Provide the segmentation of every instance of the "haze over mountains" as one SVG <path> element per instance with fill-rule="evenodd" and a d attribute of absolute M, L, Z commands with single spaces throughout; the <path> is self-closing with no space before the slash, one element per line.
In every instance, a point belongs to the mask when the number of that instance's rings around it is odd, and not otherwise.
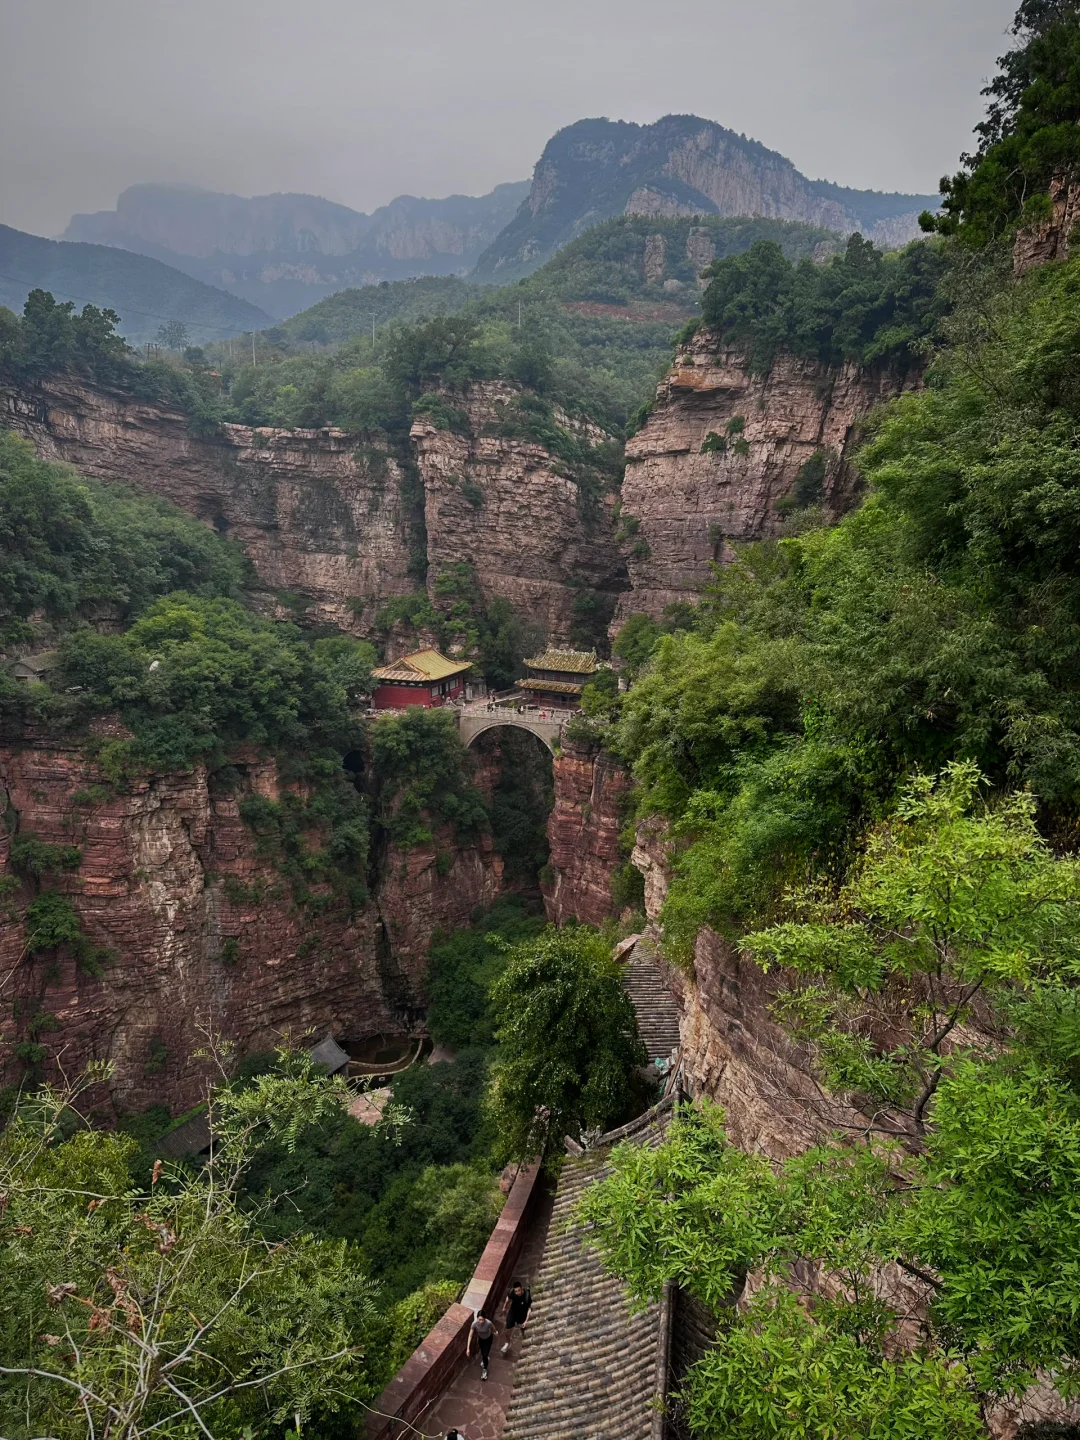
<path fill-rule="evenodd" d="M 693 116 L 667 116 L 649 126 L 595 118 L 562 129 L 548 142 L 529 181 L 504 184 L 480 197 L 457 195 L 435 200 L 402 196 L 368 215 L 308 193 L 246 197 L 184 186 L 141 183 L 122 192 L 114 210 L 72 216 L 61 245 L 7 229 L 0 234 L 0 256 L 7 279 L 0 282 L 0 300 L 17 310 L 33 286 L 119 310 L 129 340 L 153 339 L 161 315 L 188 323 L 196 342 L 259 328 L 307 309 L 333 292 L 417 276 L 472 276 L 480 282 L 501 283 L 529 273 L 583 231 L 617 215 L 753 217 L 796 221 L 844 234 L 858 229 L 884 247 L 901 245 L 918 235 L 918 213 L 937 206 L 938 196 L 860 191 L 806 178 L 786 157 L 712 121 Z"/>
<path fill-rule="evenodd" d="M 115 210 L 73 216 L 64 236 L 65 240 L 95 242 L 153 256 L 204 282 L 223 288 L 283 319 L 343 288 L 423 275 L 466 274 L 514 215 L 529 189 L 528 181 L 499 185 L 490 194 L 478 197 L 456 195 L 434 200 L 402 196 L 368 215 L 313 195 L 277 194 L 247 198 L 188 187 L 148 184 L 131 187 L 120 195 Z"/>

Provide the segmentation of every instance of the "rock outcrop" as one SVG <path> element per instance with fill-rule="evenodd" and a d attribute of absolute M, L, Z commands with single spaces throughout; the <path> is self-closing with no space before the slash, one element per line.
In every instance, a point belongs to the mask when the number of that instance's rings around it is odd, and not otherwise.
<path fill-rule="evenodd" d="M 171 407 L 92 387 L 70 377 L 56 376 L 29 392 L 0 387 L 0 422 L 29 438 L 44 458 L 69 462 L 88 476 L 127 483 L 167 499 L 242 544 L 254 564 L 267 610 L 284 617 L 304 613 L 310 620 L 360 634 L 370 633 L 377 609 L 391 597 L 414 588 L 408 576 L 408 529 L 400 492 L 398 464 L 385 448 L 333 429 L 289 431 L 226 425 L 210 438 L 193 434 L 188 416 Z"/>
<path fill-rule="evenodd" d="M 204 769 L 134 781 L 128 793 L 116 794 L 83 752 L 56 739 L 30 737 L 0 750 L 0 793 L 6 813 L 0 857 L 8 893 L 0 926 L 0 1047 L 5 1083 L 17 1083 L 31 1053 L 16 1046 L 43 1043 L 70 1075 L 91 1059 L 113 1060 L 116 1071 L 105 1106 L 119 1112 L 159 1101 L 181 1109 L 199 1099 L 206 1073 L 194 1055 L 211 1031 L 234 1042 L 240 1052 L 270 1048 L 282 1034 L 327 1033 L 347 1041 L 401 1027 L 422 1004 L 426 952 L 433 930 L 464 926 L 477 905 L 489 905 L 499 892 L 500 868 L 490 849 L 454 845 L 451 836 L 404 854 L 391 849 L 378 864 L 372 898 L 352 914 L 343 901 L 312 907 L 296 903 L 290 883 L 263 854 L 239 810 L 246 795 L 276 799 L 283 785 L 273 760 L 235 758 L 236 786 L 217 788 Z M 69 898 L 89 941 L 114 953 L 100 974 L 83 973 L 69 947 L 27 954 L 26 912 L 37 883 L 17 881 L 9 862 L 11 839 L 16 835 L 81 849 L 79 868 L 56 878 L 56 888 Z"/>
<path fill-rule="evenodd" d="M 659 617 L 667 604 L 693 599 L 712 576 L 712 566 L 730 556 L 730 543 L 775 536 L 784 524 L 778 503 L 791 499 L 808 461 L 820 472 L 808 480 L 809 496 L 834 518 L 852 502 L 857 483 L 850 459 L 860 423 L 872 409 L 918 381 L 918 376 L 869 371 L 852 364 L 836 369 L 781 353 L 766 374 L 753 374 L 743 355 L 722 345 L 714 333 L 702 328 L 678 353 L 672 369 L 659 386 L 655 406 L 643 428 L 626 444 L 627 467 L 622 490 L 622 532 L 627 538 L 627 560 L 632 590 L 622 597 L 615 625 L 637 610 Z"/>
<path fill-rule="evenodd" d="M 1053 177 L 1049 191 L 1051 210 L 1049 216 L 1039 224 L 1020 230 L 1014 243 L 1013 260 L 1015 273 L 1022 274 L 1035 266 L 1059 260 L 1067 260 L 1070 255 L 1070 243 L 1080 222 L 1080 181 L 1067 179 L 1063 174 Z"/>
<path fill-rule="evenodd" d="M 560 460 L 538 442 L 507 433 L 506 417 L 519 392 L 503 381 L 477 382 L 464 395 L 450 398 L 469 424 L 458 429 L 438 428 L 431 418 L 421 415 L 413 423 L 411 438 L 424 488 L 429 584 L 437 598 L 440 576 L 461 562 L 473 567 L 484 601 L 500 595 L 543 630 L 551 643 L 569 643 L 580 620 L 580 597 L 584 595 L 611 611 L 627 583 L 625 565 L 614 539 L 615 488 L 596 496 L 585 493 Z M 594 426 L 576 427 L 590 445 L 608 438 Z M 556 413 L 555 420 L 568 429 L 568 419 Z"/>
<path fill-rule="evenodd" d="M 550 879 L 543 886 L 546 913 L 553 923 L 561 925 L 571 919 L 598 926 L 613 914 L 612 877 L 623 859 L 620 847 L 620 832 L 625 820 L 625 802 L 631 779 L 623 766 L 613 757 L 590 746 L 564 739 L 561 752 L 554 761 L 555 803 L 548 821 Z"/>
<path fill-rule="evenodd" d="M 669 115 L 648 126 L 604 119 L 582 120 L 561 130 L 548 142 L 535 168 L 531 189 L 514 218 L 476 262 L 478 275 L 505 277 L 535 266 L 587 228 L 613 216 L 632 213 L 653 216 L 704 215 L 760 217 L 801 222 L 847 234 L 857 230 L 872 239 L 907 240 L 919 235 L 918 212 L 938 205 L 938 196 L 859 191 L 805 178 L 787 158 L 710 120 L 691 115 Z"/>

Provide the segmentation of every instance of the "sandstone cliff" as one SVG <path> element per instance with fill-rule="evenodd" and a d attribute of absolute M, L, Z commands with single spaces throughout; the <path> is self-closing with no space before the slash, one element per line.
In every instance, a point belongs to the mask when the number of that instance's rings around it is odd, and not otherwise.
<path fill-rule="evenodd" d="M 114 1060 L 117 1069 L 107 1104 L 122 1111 L 161 1101 L 180 1109 L 198 1100 L 205 1075 L 193 1053 L 204 1043 L 203 1026 L 234 1041 L 241 1052 L 269 1048 L 284 1031 L 298 1039 L 309 1031 L 349 1040 L 400 1027 L 422 1006 L 427 947 L 433 931 L 465 925 L 476 905 L 489 905 L 499 893 L 500 868 L 490 849 L 454 845 L 449 836 L 403 855 L 392 848 L 378 860 L 371 900 L 353 914 L 337 901 L 324 908 L 297 905 L 288 882 L 258 850 L 255 836 L 239 815 L 246 794 L 277 798 L 281 783 L 274 762 L 252 754 L 234 763 L 240 779 L 233 790 L 217 787 L 200 765 L 187 774 L 148 777 L 120 795 L 110 789 L 83 752 L 55 739 L 35 737 L 0 750 L 0 795 L 6 814 L 0 857 L 4 875 L 15 883 L 7 854 L 15 834 L 81 848 L 81 865 L 56 884 L 71 899 L 88 939 L 115 952 L 101 975 L 83 974 L 66 948 L 35 956 L 26 954 L 26 908 L 34 893 L 34 882 L 22 883 L 9 899 L 0 923 L 0 1049 L 5 1083 L 17 1083 L 22 1070 L 13 1047 L 38 1037 L 71 1074 L 90 1058 Z"/>
<path fill-rule="evenodd" d="M 667 603 L 692 599 L 711 578 L 713 564 L 730 556 L 729 543 L 775 536 L 783 522 L 776 505 L 791 495 L 802 467 L 816 455 L 821 461 L 820 504 L 834 518 L 850 504 L 857 484 L 851 462 L 859 422 L 874 408 L 917 381 L 849 365 L 836 369 L 781 353 L 767 374 L 753 375 L 742 355 L 722 346 L 714 334 L 702 328 L 678 353 L 672 369 L 659 386 L 655 406 L 643 428 L 626 445 L 627 466 L 622 491 L 622 533 L 626 536 L 632 592 L 622 598 L 615 627 L 636 610 L 659 617 Z M 703 449 L 710 434 L 719 437 L 720 447 Z"/>
<path fill-rule="evenodd" d="M 622 861 L 620 835 L 630 778 L 624 767 L 609 755 L 566 738 L 554 763 L 555 802 L 548 821 L 551 878 L 542 886 L 548 919 L 559 926 L 573 918 L 582 923 L 600 925 L 614 913 L 611 889 L 613 874 Z"/>
<path fill-rule="evenodd" d="M 609 614 L 626 583 L 626 567 L 614 539 L 614 488 L 599 496 L 593 508 L 563 463 L 538 442 L 505 434 L 504 418 L 519 392 L 502 381 L 472 384 L 465 396 L 454 398 L 468 419 L 468 430 L 439 429 L 426 415 L 414 420 L 411 437 L 424 489 L 430 586 L 435 594 L 439 576 L 457 562 L 473 565 L 485 601 L 501 595 L 544 630 L 552 643 L 569 643 L 575 624 L 575 603 L 581 594 L 599 595 Z M 578 427 L 586 440 L 593 445 L 607 437 L 595 427 Z M 555 417 L 568 427 L 565 415 Z"/>
<path fill-rule="evenodd" d="M 69 462 L 91 477 L 130 484 L 166 498 L 242 544 L 254 564 L 267 610 L 285 617 L 300 611 L 313 621 L 361 634 L 370 633 L 376 611 L 390 596 L 409 592 L 407 526 L 400 494 L 398 462 L 383 449 L 336 430 L 286 431 L 224 425 L 213 438 L 192 435 L 188 416 L 170 407 L 91 387 L 71 377 L 56 376 L 25 392 L 0 386 L 0 422 L 29 438 L 44 458 Z"/>
<path fill-rule="evenodd" d="M 748 216 L 803 222 L 847 234 L 858 230 L 873 239 L 907 240 L 919 235 L 918 212 L 937 207 L 939 197 L 860 191 L 806 178 L 785 156 L 709 120 L 691 115 L 669 115 L 648 126 L 604 119 L 582 120 L 561 130 L 548 142 L 535 168 L 531 189 L 515 217 L 477 261 L 477 274 L 505 277 L 535 266 L 588 227 L 620 214 Z"/>
<path fill-rule="evenodd" d="M 1051 208 L 1049 216 L 1040 224 L 1019 231 L 1014 244 L 1013 260 L 1015 273 L 1020 274 L 1037 265 L 1070 258 L 1070 243 L 1080 221 L 1080 182 L 1067 180 L 1063 174 L 1053 177 L 1049 190 Z"/>

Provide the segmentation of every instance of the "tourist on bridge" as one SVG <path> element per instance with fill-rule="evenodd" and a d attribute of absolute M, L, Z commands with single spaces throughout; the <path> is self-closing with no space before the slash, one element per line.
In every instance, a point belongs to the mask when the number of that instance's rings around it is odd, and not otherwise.
<path fill-rule="evenodd" d="M 495 1332 L 495 1327 L 483 1309 L 478 1309 L 470 1329 L 467 1344 L 467 1356 L 472 1356 L 474 1339 L 480 1352 L 481 1364 L 481 1381 L 487 1381 L 489 1358 Z"/>
<path fill-rule="evenodd" d="M 523 1335 L 528 1319 L 532 1302 L 531 1291 L 519 1280 L 515 1280 L 506 1300 L 506 1327 L 507 1339 L 501 1347 L 501 1353 L 505 1355 L 509 1352 L 513 1330 L 519 1327 Z"/>

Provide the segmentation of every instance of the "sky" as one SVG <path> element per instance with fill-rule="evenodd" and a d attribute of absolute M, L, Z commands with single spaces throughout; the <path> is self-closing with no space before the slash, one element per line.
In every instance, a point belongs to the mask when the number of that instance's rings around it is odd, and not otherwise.
<path fill-rule="evenodd" d="M 982 112 L 981 87 L 993 72 L 1016 0 L 586 0 L 104 0 L 0 0 L 5 75 L 0 90 L 0 223 L 44 235 L 58 235 L 74 212 L 110 209 L 126 185 L 150 181 L 184 183 L 246 195 L 289 190 L 316 193 L 366 212 L 402 193 L 433 197 L 484 193 L 500 182 L 528 178 L 547 140 L 558 128 L 590 115 L 648 123 L 667 113 L 695 113 L 746 134 L 787 156 L 807 175 L 855 187 L 933 193 L 941 175 L 954 170 Z"/>

